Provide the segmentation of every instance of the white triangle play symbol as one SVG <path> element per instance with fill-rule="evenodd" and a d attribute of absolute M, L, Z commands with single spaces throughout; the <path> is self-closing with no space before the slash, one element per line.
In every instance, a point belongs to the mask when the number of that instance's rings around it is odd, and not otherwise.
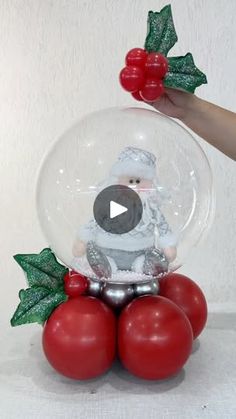
<path fill-rule="evenodd" d="M 128 211 L 128 208 L 125 207 L 119 204 L 114 201 L 110 201 L 110 217 L 111 219 L 117 217 L 117 216 L 122 214 Z"/>

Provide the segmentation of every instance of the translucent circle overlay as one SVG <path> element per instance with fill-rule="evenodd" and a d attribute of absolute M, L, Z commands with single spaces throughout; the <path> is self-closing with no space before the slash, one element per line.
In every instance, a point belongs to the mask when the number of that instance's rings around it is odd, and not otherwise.
<path fill-rule="evenodd" d="M 93 204 L 99 192 L 109 186 L 122 182 L 111 174 L 120 154 L 127 146 L 144 150 L 155 155 L 156 159 L 155 173 L 151 190 L 155 189 L 156 206 L 165 219 L 169 228 L 176 240 L 176 257 L 169 264 L 169 270 L 173 271 L 183 264 L 193 248 L 206 231 L 212 216 L 212 175 L 208 161 L 203 151 L 191 134 L 180 125 L 169 118 L 154 111 L 136 108 L 110 108 L 87 115 L 62 136 L 52 147 L 42 164 L 37 183 L 37 207 L 40 223 L 47 242 L 58 258 L 68 266 L 88 276 L 98 279 L 87 260 L 86 253 L 86 240 L 82 240 L 85 245 L 84 251 L 78 255 L 76 249 L 79 240 L 81 245 L 80 231 L 90 225 L 94 225 Z M 108 279 L 117 282 L 134 282 L 146 280 L 145 275 L 129 271 L 124 273 L 119 270 Z M 142 247 L 142 235 L 137 237 L 136 250 Z M 133 251 L 133 246 L 130 250 L 126 240 L 126 252 Z M 124 168 L 124 176 L 129 175 Z M 104 247 L 108 246 L 104 235 L 105 239 Z M 100 238 L 99 246 L 103 245 Z M 115 242 L 120 238 L 114 237 Z M 142 177 L 146 177 L 140 172 Z"/>

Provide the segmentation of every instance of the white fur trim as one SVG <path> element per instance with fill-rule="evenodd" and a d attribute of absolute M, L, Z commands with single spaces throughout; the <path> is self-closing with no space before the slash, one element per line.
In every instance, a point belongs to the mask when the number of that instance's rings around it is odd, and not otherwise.
<path fill-rule="evenodd" d="M 158 242 L 161 248 L 164 249 L 168 247 L 175 247 L 177 244 L 177 240 L 176 236 L 172 233 L 167 233 L 167 234 L 163 236 L 159 236 L 158 238 Z"/>
<path fill-rule="evenodd" d="M 138 256 L 135 260 L 132 265 L 132 271 L 136 272 L 137 273 L 142 274 L 143 272 L 143 268 L 145 257 L 144 253 L 143 255 Z"/>
<path fill-rule="evenodd" d="M 117 272 L 118 269 L 116 264 L 113 258 L 109 257 L 107 257 L 108 260 L 110 264 L 112 271 L 113 274 Z"/>
<path fill-rule="evenodd" d="M 138 239 L 134 237 L 130 237 L 127 233 L 122 235 L 114 234 L 114 235 L 101 231 L 97 233 L 95 241 L 98 246 L 111 249 L 118 249 L 128 251 L 137 251 L 149 248 L 154 245 L 154 235 L 146 236 Z"/>
<path fill-rule="evenodd" d="M 155 168 L 153 167 L 148 166 L 142 163 L 133 161 L 128 162 L 126 161 L 121 162 L 120 160 L 113 165 L 111 169 L 110 174 L 114 176 L 135 176 L 139 178 L 148 179 L 153 179 L 156 175 Z"/>

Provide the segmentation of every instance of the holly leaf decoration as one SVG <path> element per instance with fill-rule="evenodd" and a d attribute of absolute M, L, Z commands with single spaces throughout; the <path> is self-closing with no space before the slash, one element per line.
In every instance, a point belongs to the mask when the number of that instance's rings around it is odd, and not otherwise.
<path fill-rule="evenodd" d="M 66 295 L 64 294 L 63 290 L 54 291 L 52 292 L 46 288 L 42 287 L 33 287 L 25 290 L 21 290 L 19 294 L 20 300 L 21 300 L 11 320 L 11 325 L 16 326 L 28 323 L 35 323 L 43 324 L 47 319 L 56 307 L 67 299 Z"/>
<path fill-rule="evenodd" d="M 56 307 L 63 302 L 67 300 L 67 296 L 64 292 L 64 277 L 68 270 L 67 268 L 58 262 L 51 249 L 46 248 L 38 254 L 20 254 L 13 256 L 16 261 L 26 273 L 29 288 L 20 291 L 19 294 L 20 302 L 11 320 L 11 325 L 16 326 L 28 323 L 35 323 L 43 324 L 48 318 Z"/>
<path fill-rule="evenodd" d="M 63 284 L 63 278 L 68 270 L 65 266 L 61 265 L 57 260 L 51 249 L 47 248 L 36 254 L 18 254 L 13 257 L 26 273 L 28 284 L 30 287 L 37 286 L 42 286 L 50 290 L 55 290 Z"/>
<path fill-rule="evenodd" d="M 178 40 L 174 25 L 171 8 L 171 5 L 167 5 L 159 12 L 150 11 L 148 14 L 148 31 L 145 43 L 145 49 L 149 52 L 157 52 L 166 56 L 177 41 Z M 207 83 L 207 79 L 204 73 L 197 68 L 195 64 L 191 53 L 187 53 L 185 56 L 173 57 L 168 57 L 169 70 L 164 79 L 164 86 L 179 89 L 194 93 L 196 88 L 201 85 Z"/>
<path fill-rule="evenodd" d="M 195 64 L 193 57 L 191 53 L 187 53 L 185 56 L 173 57 L 168 58 L 168 72 L 164 80 L 164 85 L 171 88 L 182 89 L 191 93 L 194 93 L 196 88 L 201 85 L 207 83 L 207 79 L 205 74 L 198 69 Z"/>
<path fill-rule="evenodd" d="M 171 5 L 166 5 L 160 12 L 156 12 L 150 11 L 148 14 L 148 31 L 145 42 L 145 49 L 149 52 L 159 52 L 167 57 L 169 51 L 175 44 L 178 40 L 174 25 L 171 8 Z"/>

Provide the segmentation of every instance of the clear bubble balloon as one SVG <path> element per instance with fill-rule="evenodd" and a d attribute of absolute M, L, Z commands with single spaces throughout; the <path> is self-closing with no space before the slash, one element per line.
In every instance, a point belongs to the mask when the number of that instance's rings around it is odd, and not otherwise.
<path fill-rule="evenodd" d="M 37 206 L 40 223 L 47 241 L 57 257 L 69 267 L 95 280 L 106 280 L 120 283 L 146 281 L 170 271 L 174 271 L 185 262 L 191 251 L 206 231 L 212 215 L 212 176 L 208 161 L 203 151 L 191 134 L 176 122 L 154 111 L 136 108 L 110 108 L 90 114 L 82 119 L 60 138 L 53 146 L 42 164 L 37 185 Z M 94 214 L 95 201 L 99 194 L 108 187 L 120 190 L 116 201 L 112 194 L 112 204 L 126 208 L 122 189 L 135 191 L 143 208 L 137 222 L 131 222 L 132 228 L 124 233 L 124 224 L 129 216 L 124 214 L 115 217 L 123 227 L 120 234 L 118 229 L 113 230 L 99 225 Z M 103 216 L 104 223 L 110 222 L 107 208 L 108 203 L 104 201 Z"/>

